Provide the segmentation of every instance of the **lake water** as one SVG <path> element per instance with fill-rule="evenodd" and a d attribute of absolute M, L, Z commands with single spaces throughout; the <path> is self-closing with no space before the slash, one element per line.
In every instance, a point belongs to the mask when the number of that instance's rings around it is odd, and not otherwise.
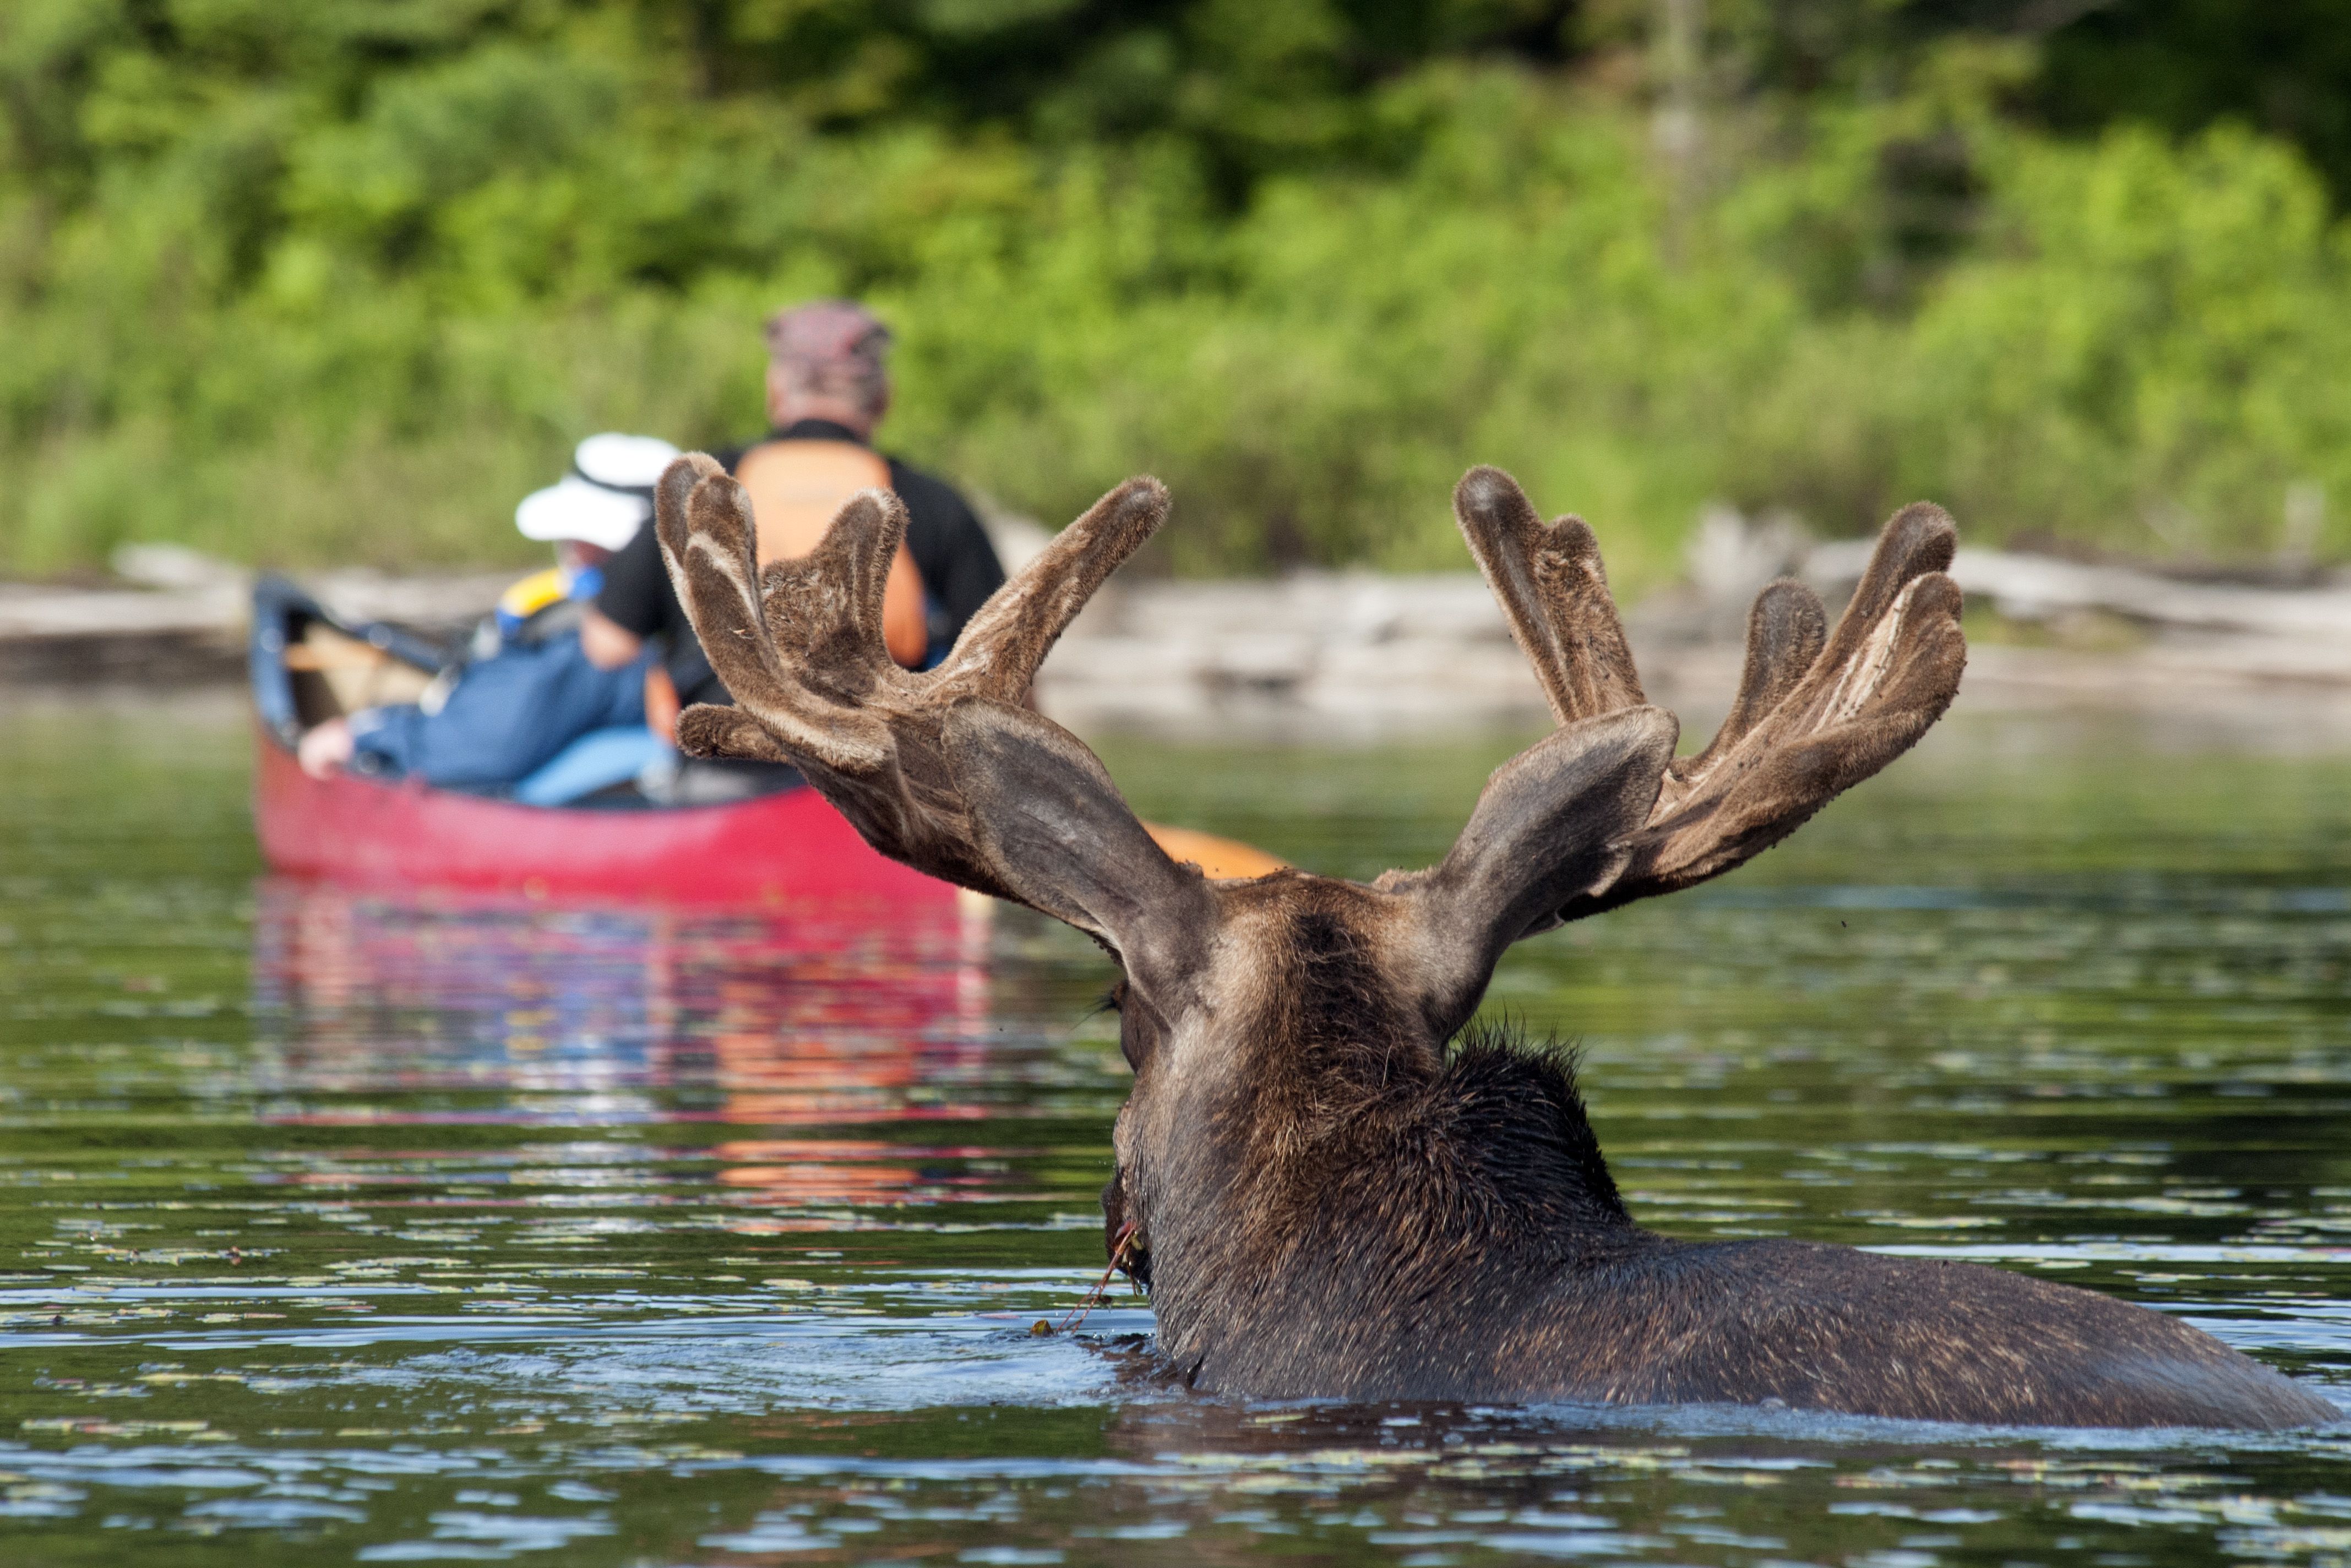
<path fill-rule="evenodd" d="M 1097 1197 L 1124 1077 L 1100 998 L 1111 973 L 1081 938 L 1014 911 L 887 924 L 807 911 L 717 916 L 355 895 L 268 879 L 250 840 L 242 714 L 207 698 L 0 706 L 0 1552 L 10 1564 L 535 1561 L 553 1563 L 1608 1563 L 1938 1568 L 1939 1564 L 2351 1563 L 2351 1427 L 2273 1437 L 2001 1432 L 1719 1411 L 1249 1406 L 1168 1392 L 1149 1376 L 1147 1306 L 1117 1293 L 1071 1333 L 1032 1334 L 1076 1306 L 1102 1267 Z M 1732 879 L 1522 944 L 1499 974 L 1488 1009 L 1582 1042 L 1593 1120 L 1638 1219 L 1685 1237 L 1782 1234 L 2003 1263 L 2176 1312 L 2351 1404 L 2351 752 L 2061 718 L 1950 721 L 1917 753 Z M 1211 750 L 1125 741 L 1102 749 L 1141 808 L 1351 875 L 1439 855 L 1509 740 L 1341 751 Z"/>

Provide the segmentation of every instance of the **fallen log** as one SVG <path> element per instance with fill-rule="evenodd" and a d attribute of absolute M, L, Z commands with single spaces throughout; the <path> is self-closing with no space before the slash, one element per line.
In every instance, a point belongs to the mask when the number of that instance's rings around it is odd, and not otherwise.
<path fill-rule="evenodd" d="M 2141 569 L 2083 563 L 2033 555 L 1962 547 L 1949 572 L 1966 595 L 1988 599 L 2002 616 L 2038 622 L 2071 611 L 2101 611 L 2155 626 L 2195 630 L 2239 632 L 2291 637 L 2351 638 L 2351 588 L 2271 589 L 2180 581 Z M 1868 540 L 1839 540 L 1814 546 L 1805 558 L 1802 575 L 1823 591 L 1849 591 L 1865 562 Z"/>

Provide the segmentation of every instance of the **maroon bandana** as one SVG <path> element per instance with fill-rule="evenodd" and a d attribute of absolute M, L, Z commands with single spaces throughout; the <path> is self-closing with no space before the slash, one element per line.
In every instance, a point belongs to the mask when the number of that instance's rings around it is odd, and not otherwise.
<path fill-rule="evenodd" d="M 878 368 L 892 338 L 886 327 L 862 306 L 845 299 L 821 299 L 784 310 L 768 319 L 764 331 L 771 360 L 819 371 L 831 369 Z"/>

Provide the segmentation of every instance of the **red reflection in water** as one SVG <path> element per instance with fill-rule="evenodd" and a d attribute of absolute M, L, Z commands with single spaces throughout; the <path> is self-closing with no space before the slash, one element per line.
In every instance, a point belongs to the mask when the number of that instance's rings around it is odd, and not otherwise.
<path fill-rule="evenodd" d="M 263 1084 L 296 1102 L 266 1119 L 297 1124 L 505 1122 L 557 1124 L 715 1121 L 782 1127 L 979 1118 L 990 1029 L 989 905 L 977 899 L 901 908 L 835 904 L 726 913 L 576 907 L 448 894 L 387 895 L 274 879 L 260 885 L 255 936 L 254 988 Z M 938 1155 L 878 1141 L 771 1139 L 719 1145 L 726 1185 L 813 1201 L 867 1201 L 940 1180 L 908 1161 Z"/>

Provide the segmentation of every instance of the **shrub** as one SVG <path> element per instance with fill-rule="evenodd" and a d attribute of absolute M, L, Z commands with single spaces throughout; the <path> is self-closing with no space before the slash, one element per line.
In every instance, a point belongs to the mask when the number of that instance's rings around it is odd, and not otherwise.
<path fill-rule="evenodd" d="M 167 47 L 110 0 L 42 0 L 0 45 L 11 136 L 0 209 L 0 569 L 36 573 L 90 565 L 123 538 L 166 538 L 257 561 L 407 565 L 522 557 L 507 516 L 587 432 L 626 427 L 713 445 L 756 431 L 764 311 L 821 291 L 865 296 L 898 328 L 900 394 L 888 442 L 1010 506 L 1057 520 L 1139 468 L 1167 477 L 1183 510 L 1160 559 L 1184 571 L 1255 570 L 1297 563 L 1459 568 L 1447 490 L 1468 462 L 1510 466 L 1544 506 L 1591 515 L 1629 586 L 1672 570 L 1682 533 L 1708 497 L 1795 508 L 1823 532 L 1858 532 L 1916 496 L 1944 499 L 1978 539 L 2031 533 L 2128 549 L 2242 556 L 2275 549 L 2288 486 L 2346 488 L 2346 237 L 2313 172 L 2286 146 L 2228 127 L 2180 142 L 2126 126 L 2083 142 L 2031 134 L 1993 112 L 2017 57 L 1954 46 L 1886 100 L 1725 113 L 1696 172 L 1657 160 L 1645 114 L 1622 92 L 1510 64 L 1437 60 L 1288 120 L 1254 99 L 1248 146 L 1155 121 L 1108 141 L 871 115 L 828 127 L 783 92 L 703 92 L 705 59 L 613 6 L 399 9 L 409 33 L 369 7 L 183 6 Z"/>

